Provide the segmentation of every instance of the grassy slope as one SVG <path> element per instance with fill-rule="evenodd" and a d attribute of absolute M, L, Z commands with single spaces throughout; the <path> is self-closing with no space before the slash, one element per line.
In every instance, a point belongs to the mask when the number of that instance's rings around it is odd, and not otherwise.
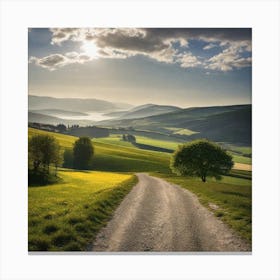
<path fill-rule="evenodd" d="M 182 142 L 169 141 L 150 138 L 151 137 L 141 136 L 136 136 L 136 140 L 138 144 L 143 144 L 156 147 L 155 148 L 155 149 L 158 147 L 167 149 L 174 150 L 176 149 L 178 145 L 182 144 Z M 133 148 L 134 146 L 131 144 L 127 142 L 123 141 L 120 140 L 120 136 L 118 135 L 112 135 L 109 137 L 96 139 L 94 142 L 99 143 L 109 144 Z M 234 162 L 249 164 L 251 164 L 252 160 L 251 158 L 245 157 L 239 154 L 234 153 L 230 152 L 232 154 Z M 234 146 L 236 147 L 233 148 L 238 149 L 238 148 L 242 150 L 242 147 Z M 246 151 L 250 149 L 251 148 L 243 148 L 247 150 Z"/>
<path fill-rule="evenodd" d="M 183 144 L 182 143 L 173 141 L 170 141 L 158 140 L 147 137 L 141 136 L 137 136 L 136 139 L 137 143 L 159 147 L 174 150 L 178 147 L 179 144 Z"/>
<path fill-rule="evenodd" d="M 95 154 L 94 158 L 97 170 L 113 170 L 131 172 L 136 171 L 140 172 L 144 171 L 161 173 L 161 176 L 182 186 L 187 188 L 191 191 L 198 195 L 202 203 L 208 205 L 208 202 L 213 202 L 221 207 L 216 214 L 241 233 L 241 235 L 249 239 L 251 238 L 251 173 L 243 171 L 234 171 L 234 176 L 225 176 L 221 182 L 210 181 L 206 185 L 195 179 L 189 179 L 177 177 L 171 174 L 169 168 L 169 160 L 170 154 L 141 150 L 134 147 L 129 143 L 120 140 L 118 136 L 99 139 L 94 140 Z M 73 142 L 78 138 L 55 133 L 50 133 L 55 136 L 63 147 L 72 147 Z M 49 133 L 43 131 L 33 129 L 29 129 L 29 135 L 40 133 Z M 165 141 L 160 141 L 162 146 Z"/>
<path fill-rule="evenodd" d="M 40 187 L 30 187 L 28 191 L 29 237 L 29 250 L 32 251 L 62 251 L 85 250 L 98 231 L 110 218 L 114 210 L 136 182 L 137 180 L 134 175 L 129 175 L 104 172 L 95 172 L 89 171 L 85 172 L 81 172 L 66 170 L 61 170 L 58 175 L 63 179 L 61 183 Z"/>
<path fill-rule="evenodd" d="M 170 155 L 165 153 L 150 151 L 143 150 L 136 148 L 129 144 L 123 143 L 123 141 L 118 141 L 115 145 L 113 140 L 104 140 L 97 139 L 93 140 L 94 148 L 94 161 L 93 166 L 94 170 L 106 171 L 127 172 L 143 172 L 147 171 L 170 172 L 169 167 L 169 161 Z M 36 134 L 49 134 L 55 136 L 58 140 L 60 144 L 63 148 L 68 148 L 72 147 L 73 143 L 77 138 L 76 137 L 29 128 L 29 136 Z"/>
<path fill-rule="evenodd" d="M 201 203 L 214 212 L 217 217 L 219 217 L 237 231 L 243 237 L 250 241 L 251 240 L 252 230 L 251 224 L 252 210 L 251 205 L 252 195 L 251 180 L 248 179 L 238 178 L 227 176 L 223 182 L 208 181 L 206 184 L 197 179 L 192 179 L 184 177 L 179 177 L 175 175 L 165 174 L 152 174 L 158 176 L 189 190 L 197 195 Z M 220 207 L 216 210 L 210 207 L 210 202 Z M 249 171 L 246 176 L 250 177 Z"/>
<path fill-rule="evenodd" d="M 251 164 L 252 164 L 252 158 L 247 157 L 240 155 L 236 155 L 238 154 L 232 153 L 230 151 L 230 153 L 233 157 L 233 161 L 238 163 Z"/>
<path fill-rule="evenodd" d="M 180 129 L 174 132 L 174 134 L 187 135 L 192 135 L 198 132 L 195 132 L 189 129 L 185 128 L 186 129 Z"/>

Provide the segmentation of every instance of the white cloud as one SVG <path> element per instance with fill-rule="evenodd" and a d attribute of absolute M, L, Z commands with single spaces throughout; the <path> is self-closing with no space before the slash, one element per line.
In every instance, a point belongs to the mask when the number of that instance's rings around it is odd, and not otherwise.
<path fill-rule="evenodd" d="M 248 48 L 250 48 L 250 44 L 246 41 L 242 41 L 240 42 L 236 42 L 232 43 L 228 42 L 223 42 L 219 45 L 226 48 L 220 53 L 212 57 L 207 61 L 205 62 L 206 64 L 205 68 L 209 69 L 222 71 L 224 72 L 232 70 L 235 68 L 239 69 L 240 68 L 246 67 L 250 67 L 252 61 L 251 57 L 242 57 L 242 55 L 244 51 L 248 51 Z"/>
<path fill-rule="evenodd" d="M 209 44 L 204 47 L 203 46 L 203 50 L 207 50 L 217 47 L 217 45 L 212 43 Z"/>
<path fill-rule="evenodd" d="M 51 44 L 61 45 L 63 42 L 70 41 L 82 42 L 80 53 L 75 52 L 63 54 L 53 54 L 40 58 L 32 57 L 30 61 L 41 67 L 52 70 L 74 63 L 83 63 L 99 57 L 104 58 L 124 59 L 130 57 L 138 55 L 142 55 L 163 63 L 177 63 L 183 68 L 203 67 L 209 69 L 220 71 L 229 71 L 235 68 L 240 68 L 250 66 L 251 59 L 242 57 L 243 52 L 251 52 L 250 32 L 239 29 L 191 29 L 177 28 L 173 29 L 159 28 L 148 28 L 146 29 L 136 28 L 51 28 L 52 36 Z M 209 44 L 203 46 L 203 50 L 208 50 L 218 46 L 224 50 L 209 59 L 201 57 L 197 57 L 189 51 L 184 51 L 189 48 L 189 39 L 201 40 Z"/>
<path fill-rule="evenodd" d="M 78 63 L 83 64 L 84 62 L 92 60 L 92 58 L 87 55 L 83 53 L 71 52 L 69 52 L 65 54 L 52 54 L 41 58 L 33 57 L 33 56 L 29 59 L 29 63 L 33 63 L 36 65 L 49 70 L 52 71 L 64 66 L 75 63 Z"/>
<path fill-rule="evenodd" d="M 52 33 L 52 39 L 51 43 L 54 44 L 60 45 L 63 42 L 69 40 L 78 41 L 78 38 L 80 33 L 82 29 L 76 28 L 51 28 L 50 30 Z"/>
<path fill-rule="evenodd" d="M 197 58 L 197 57 L 192 54 L 189 52 L 187 53 L 185 53 L 179 57 L 178 62 L 179 62 L 181 67 L 186 68 L 193 68 L 202 64 Z"/>

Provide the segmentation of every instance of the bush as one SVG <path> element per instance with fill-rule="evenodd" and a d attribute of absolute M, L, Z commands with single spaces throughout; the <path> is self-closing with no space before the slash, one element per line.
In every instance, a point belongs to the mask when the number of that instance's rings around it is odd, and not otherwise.
<path fill-rule="evenodd" d="M 30 170 L 29 168 L 28 173 L 28 185 L 31 186 L 40 186 L 52 184 L 56 183 L 60 181 L 60 178 L 57 176 L 49 173 L 45 171 L 37 170 L 39 171 Z"/>

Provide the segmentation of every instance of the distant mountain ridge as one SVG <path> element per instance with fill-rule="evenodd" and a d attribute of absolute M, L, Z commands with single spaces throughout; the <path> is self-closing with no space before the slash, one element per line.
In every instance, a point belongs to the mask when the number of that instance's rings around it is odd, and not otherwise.
<path fill-rule="evenodd" d="M 115 103 L 107 101 L 96 99 L 91 99 L 69 98 L 56 98 L 52 97 L 42 96 L 28 95 L 28 106 L 29 110 L 53 109 L 57 109 L 69 111 L 88 112 L 92 111 L 101 112 L 109 112 L 121 110 L 127 110 L 133 107 L 132 105 L 124 103 Z"/>
<path fill-rule="evenodd" d="M 86 116 L 89 114 L 85 113 L 72 111 L 57 109 L 43 109 L 39 110 L 30 110 L 30 112 L 35 113 L 47 115 L 54 116 L 60 116 L 58 117 L 65 116 Z"/>
<path fill-rule="evenodd" d="M 182 110 L 181 108 L 174 106 L 162 105 L 150 104 L 147 104 L 143 105 L 137 106 L 127 111 L 115 112 L 107 114 L 107 116 L 109 116 L 113 117 L 117 119 L 134 119 L 147 117 L 157 115 L 163 114 L 180 110 Z"/>
<path fill-rule="evenodd" d="M 28 122 L 31 122 L 45 124 L 58 125 L 56 124 L 72 125 L 76 124 L 83 125 L 93 125 L 94 123 L 93 121 L 85 120 L 78 120 L 78 121 L 74 119 L 65 119 L 48 115 L 41 114 L 28 111 Z"/>
<path fill-rule="evenodd" d="M 190 136 L 181 136 L 185 139 L 206 138 L 216 141 L 238 142 L 243 143 L 250 144 L 252 135 L 251 134 L 252 127 L 251 110 L 251 105 L 247 104 L 243 105 L 215 106 L 209 107 L 201 107 L 181 109 L 173 112 L 141 118 L 131 119 L 120 119 L 106 120 L 97 123 L 107 126 L 116 127 L 132 127 L 135 129 L 140 129 L 150 131 L 155 131 L 166 134 L 173 135 L 172 129 L 177 128 L 185 128 L 197 132 L 197 133 Z"/>
<path fill-rule="evenodd" d="M 179 138 L 184 141 L 200 138 L 207 138 L 214 141 L 251 144 L 252 132 L 252 104 L 202 107 L 184 108 L 174 106 L 151 104 L 146 104 L 134 107 L 128 104 L 112 103 L 105 101 L 94 99 L 82 99 L 60 98 L 29 96 L 29 122 L 35 122 L 47 124 L 57 124 L 62 123 L 67 125 L 78 124 L 82 126 L 92 125 L 106 127 L 114 129 L 130 129 L 132 134 L 135 130 L 159 133 L 167 137 L 174 137 Z M 111 117 L 111 119 L 104 118 L 102 121 L 97 121 L 99 116 L 91 115 L 93 119 L 89 119 L 86 112 L 93 111 L 102 116 Z M 185 131 L 181 133 L 176 133 L 179 131 Z M 77 113 L 77 119 L 74 118 Z M 85 119 L 82 118 L 85 114 Z"/>

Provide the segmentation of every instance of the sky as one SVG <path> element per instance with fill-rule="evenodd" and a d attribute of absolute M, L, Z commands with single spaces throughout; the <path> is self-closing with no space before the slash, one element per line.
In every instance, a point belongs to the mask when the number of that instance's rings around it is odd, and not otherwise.
<path fill-rule="evenodd" d="M 149 103 L 180 106 L 184 107 L 241 104 L 251 104 L 252 51 L 251 46 L 251 29 L 245 28 L 33 28 L 28 30 L 28 45 L 29 95 L 46 96 L 65 98 L 93 98 L 136 105 Z"/>

